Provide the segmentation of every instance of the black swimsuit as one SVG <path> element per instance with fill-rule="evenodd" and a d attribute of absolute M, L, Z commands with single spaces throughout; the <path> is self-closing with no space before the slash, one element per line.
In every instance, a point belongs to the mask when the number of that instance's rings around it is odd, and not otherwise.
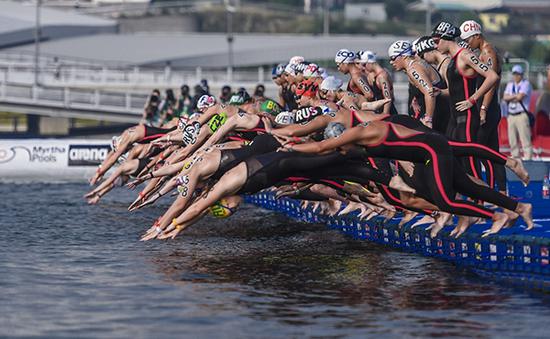
<path fill-rule="evenodd" d="M 456 65 L 458 55 L 465 49 L 462 48 L 454 55 L 449 63 L 447 70 L 447 77 L 449 85 L 450 101 L 450 108 L 455 119 L 455 127 L 451 139 L 458 141 L 476 142 L 480 123 L 479 111 L 477 106 L 473 105 L 470 109 L 461 112 L 456 109 L 456 104 L 461 101 L 468 100 L 476 90 L 476 81 L 477 76 L 472 77 L 468 77 L 462 74 Z M 473 175 L 478 178 L 479 169 L 473 156 L 463 162 L 464 167 L 469 174 Z"/>

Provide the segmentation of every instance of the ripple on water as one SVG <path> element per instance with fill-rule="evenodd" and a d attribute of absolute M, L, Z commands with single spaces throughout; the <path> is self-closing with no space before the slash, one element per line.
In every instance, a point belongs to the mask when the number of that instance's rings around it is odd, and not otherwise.
<path fill-rule="evenodd" d="M 547 296 L 514 289 L 481 279 L 444 262 L 389 250 L 380 246 L 351 240 L 322 226 L 295 222 L 273 213 L 245 205 L 234 217 L 223 220 L 205 219 L 174 241 L 140 243 L 139 236 L 168 205 L 168 197 L 152 208 L 128 214 L 126 208 L 135 193 L 118 189 L 98 206 L 87 206 L 81 197 L 87 188 L 82 184 L 1 184 L 0 191 L 6 206 L 0 210 L 0 335 L 60 337 L 181 337 L 183 332 L 188 337 L 260 337 L 345 336 L 358 337 L 382 335 L 391 337 L 430 336 L 480 337 L 499 336 L 533 337 L 546 335 L 542 322 L 550 315 Z"/>

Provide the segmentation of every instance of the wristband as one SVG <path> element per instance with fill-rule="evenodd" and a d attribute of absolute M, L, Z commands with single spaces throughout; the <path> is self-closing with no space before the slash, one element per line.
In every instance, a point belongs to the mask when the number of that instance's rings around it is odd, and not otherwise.
<path fill-rule="evenodd" d="M 176 218 L 175 217 L 172 221 L 172 225 L 174 225 L 175 229 L 179 230 L 183 229 L 183 226 L 179 224 L 176 222 Z"/>
<path fill-rule="evenodd" d="M 469 97 L 471 98 L 468 98 L 468 101 L 473 105 L 477 104 L 476 103 L 476 101 L 473 97 Z"/>
<path fill-rule="evenodd" d="M 482 110 L 487 111 L 487 107 L 485 105 L 481 105 L 480 110 Z"/>

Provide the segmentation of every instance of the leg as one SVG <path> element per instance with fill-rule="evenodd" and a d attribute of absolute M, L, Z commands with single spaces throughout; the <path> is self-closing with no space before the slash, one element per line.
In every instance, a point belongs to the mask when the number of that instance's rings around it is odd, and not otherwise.
<path fill-rule="evenodd" d="M 532 160 L 533 151 L 531 141 L 531 129 L 529 124 L 529 120 L 528 113 L 523 113 L 518 115 L 518 122 L 517 127 L 519 135 L 523 150 L 523 155 L 524 159 L 528 160 Z"/>
<path fill-rule="evenodd" d="M 517 135 L 518 131 L 517 126 L 518 122 L 517 115 L 508 115 L 507 120 L 508 118 L 508 135 L 511 152 L 511 156 L 515 158 L 520 158 L 520 154 L 518 144 L 518 140 Z"/>

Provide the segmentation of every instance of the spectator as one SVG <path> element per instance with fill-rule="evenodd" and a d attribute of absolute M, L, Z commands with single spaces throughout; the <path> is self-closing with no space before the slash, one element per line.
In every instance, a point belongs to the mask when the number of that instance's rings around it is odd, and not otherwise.
<path fill-rule="evenodd" d="M 205 88 L 208 89 L 208 86 L 201 86 L 201 84 L 197 84 L 194 88 L 194 93 L 195 93 L 193 97 L 192 109 L 193 113 L 197 111 L 196 108 L 198 101 L 202 95 L 209 94 L 208 91 L 205 90 Z"/>
<path fill-rule="evenodd" d="M 191 110 L 193 102 L 193 100 L 190 95 L 190 90 L 189 86 L 185 84 L 181 86 L 180 91 L 180 95 L 178 99 L 176 107 L 175 114 L 178 117 L 184 116 L 188 116 L 192 113 Z"/>
<path fill-rule="evenodd" d="M 219 97 L 220 102 L 224 104 L 227 104 L 229 101 L 232 95 L 232 91 L 230 86 L 226 85 L 222 87 L 220 96 Z"/>
<path fill-rule="evenodd" d="M 255 89 L 253 97 L 257 100 L 265 100 L 265 86 L 261 84 L 258 84 Z"/>
<path fill-rule="evenodd" d="M 208 83 L 209 82 L 205 79 L 202 79 L 199 84 L 200 85 L 202 89 L 205 94 L 210 94 Z"/>
<path fill-rule="evenodd" d="M 514 65 L 512 69 L 513 80 L 508 83 L 504 92 L 503 100 L 508 103 L 508 134 L 512 157 L 519 158 L 520 156 L 518 141 L 518 134 L 523 150 L 523 157 L 527 160 L 531 160 L 533 151 L 531 141 L 531 133 L 529 112 L 527 108 L 529 104 L 532 88 L 528 80 L 523 79 L 523 69 L 521 65 Z"/>
<path fill-rule="evenodd" d="M 161 102 L 159 106 L 158 112 L 159 112 L 156 123 L 156 126 L 161 126 L 168 121 L 171 120 L 174 114 L 174 110 L 176 103 L 176 99 L 174 93 L 172 89 L 167 89 L 165 93 L 165 97 Z"/>
<path fill-rule="evenodd" d="M 154 89 L 148 98 L 144 107 L 144 111 L 142 117 L 143 123 L 148 124 L 146 125 L 151 125 L 155 119 L 158 112 L 158 108 L 160 103 L 160 90 Z"/>

